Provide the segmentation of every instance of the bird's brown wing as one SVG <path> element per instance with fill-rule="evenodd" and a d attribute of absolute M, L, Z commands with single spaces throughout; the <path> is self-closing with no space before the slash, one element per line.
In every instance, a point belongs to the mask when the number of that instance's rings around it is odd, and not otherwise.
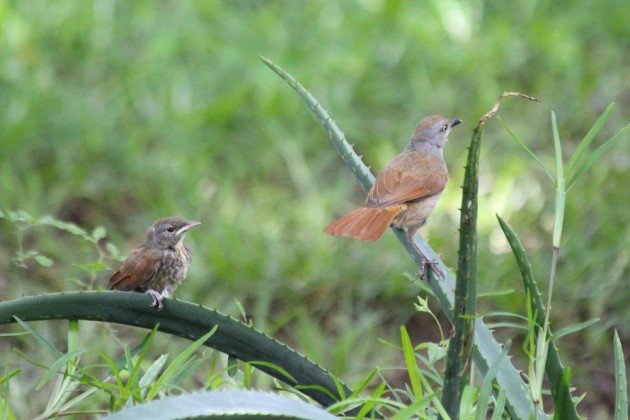
<path fill-rule="evenodd" d="M 448 173 L 443 159 L 435 156 L 413 151 L 406 151 L 393 160 L 384 171 L 380 174 L 369 192 L 366 204 L 367 206 L 380 208 L 400 204 L 417 199 L 434 195 L 442 191 L 446 185 Z"/>
<path fill-rule="evenodd" d="M 137 290 L 144 291 L 154 278 L 160 266 L 161 254 L 160 250 L 151 248 L 140 247 L 133 250 L 130 255 L 123 263 L 118 271 L 109 279 L 109 289 L 113 289 L 125 291 L 132 291 Z"/>

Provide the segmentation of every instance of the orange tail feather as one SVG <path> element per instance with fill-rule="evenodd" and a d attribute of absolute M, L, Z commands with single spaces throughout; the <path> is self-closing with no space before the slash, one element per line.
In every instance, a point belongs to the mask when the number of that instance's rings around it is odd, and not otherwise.
<path fill-rule="evenodd" d="M 371 242 L 378 240 L 390 225 L 394 219 L 405 207 L 401 205 L 396 205 L 383 208 L 361 207 L 353 211 L 347 215 L 339 219 L 334 221 L 324 228 L 324 232 L 331 235 L 336 236 L 350 237 L 356 239 Z"/>

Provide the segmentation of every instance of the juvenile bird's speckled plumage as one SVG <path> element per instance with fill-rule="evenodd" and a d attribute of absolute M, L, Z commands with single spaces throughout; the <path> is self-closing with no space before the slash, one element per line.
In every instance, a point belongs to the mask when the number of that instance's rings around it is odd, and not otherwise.
<path fill-rule="evenodd" d="M 156 306 L 161 310 L 163 297 L 172 297 L 175 290 L 185 279 L 191 260 L 191 252 L 183 240 L 188 230 L 201 224 L 197 222 L 192 222 L 179 217 L 169 217 L 156 221 L 148 231 L 146 239 L 143 244 L 131 251 L 130 255 L 123 263 L 120 268 L 109 280 L 109 289 L 143 292 L 149 294 L 153 300 L 152 306 Z"/>

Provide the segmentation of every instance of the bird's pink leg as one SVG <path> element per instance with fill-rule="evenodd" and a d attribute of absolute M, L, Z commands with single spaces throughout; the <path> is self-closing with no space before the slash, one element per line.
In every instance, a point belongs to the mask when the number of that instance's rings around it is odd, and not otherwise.
<path fill-rule="evenodd" d="M 144 293 L 149 295 L 152 299 L 152 304 L 149 306 L 154 307 L 158 306 L 157 307 L 157 309 L 160 310 L 163 308 L 163 298 L 162 294 L 161 294 L 155 290 L 151 289 L 147 289 Z"/>

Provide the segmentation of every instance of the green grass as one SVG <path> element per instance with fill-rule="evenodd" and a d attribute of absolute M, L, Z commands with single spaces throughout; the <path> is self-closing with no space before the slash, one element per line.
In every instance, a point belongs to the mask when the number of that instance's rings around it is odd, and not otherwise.
<path fill-rule="evenodd" d="M 414 315 L 415 294 L 422 288 L 404 275 L 416 271 L 392 234 L 371 245 L 324 236 L 321 231 L 325 224 L 362 202 L 363 192 L 305 106 L 259 61 L 258 54 L 268 56 L 308 86 L 335 118 L 359 153 L 378 172 L 406 143 L 417 121 L 426 114 L 441 113 L 465 120 L 464 129 L 453 135 L 445 151 L 452 181 L 422 233 L 447 264 L 456 265 L 458 207 L 468 138 L 476 120 L 503 90 L 521 90 L 544 100 L 540 105 L 514 103 L 500 112 L 512 129 L 550 166 L 554 156 L 548 114 L 555 109 L 568 156 L 611 101 L 618 104 L 600 136 L 606 140 L 628 122 L 628 48 L 630 9 L 620 0 L 563 3 L 526 1 L 506 8 L 501 2 L 454 3 L 428 2 L 124 2 L 0 2 L 0 211 L 23 210 L 37 218 L 47 214 L 77 224 L 90 234 L 103 225 L 108 236 L 99 242 L 108 269 L 118 265 L 104 247 L 111 242 L 124 258 L 155 219 L 174 213 L 203 222 L 203 229 L 187 236 L 195 255 L 190 274 L 177 296 L 239 316 L 239 302 L 256 327 L 282 339 L 348 381 L 361 381 L 377 366 L 404 366 L 401 354 L 377 342 L 398 340 L 400 324 L 430 325 L 432 336 L 422 328 L 408 329 L 414 341 L 425 342 L 437 335 L 427 314 Z M 623 140 L 577 183 L 568 198 L 552 316 L 553 329 L 598 317 L 604 321 L 558 342 L 579 393 L 589 391 L 585 402 L 596 413 L 614 392 L 593 381 L 592 365 L 613 379 L 611 328 L 618 328 L 622 343 L 630 338 L 628 299 L 628 142 Z M 512 295 L 480 299 L 480 313 L 499 310 L 526 313 L 519 275 L 493 214 L 499 213 L 517 228 L 538 279 L 547 278 L 554 206 L 545 176 L 511 141 L 496 121 L 485 128 L 479 203 L 479 293 L 515 287 Z M 0 218 L 0 300 L 35 294 L 103 286 L 108 274 L 92 264 L 101 258 L 91 242 L 45 224 L 22 231 L 22 247 L 52 260 L 52 267 L 25 258 L 26 269 L 16 265 L 18 228 Z M 31 417 L 44 411 L 54 384 L 31 393 L 42 374 L 11 352 L 15 346 L 49 367 L 55 361 L 23 336 L 0 339 L 0 360 L 14 360 L 0 376 L 21 368 L 24 372 L 11 379 L 10 405 L 19 418 Z M 80 346 L 89 344 L 114 358 L 121 356 L 121 344 L 142 341 L 142 334 L 129 328 L 87 325 L 81 329 Z M 65 323 L 35 324 L 44 336 L 58 346 L 65 346 Z M 181 351 L 186 345 L 156 336 L 154 356 Z M 204 381 L 197 378 L 187 385 L 191 389 Z M 19 403 L 29 394 L 29 406 Z"/>

